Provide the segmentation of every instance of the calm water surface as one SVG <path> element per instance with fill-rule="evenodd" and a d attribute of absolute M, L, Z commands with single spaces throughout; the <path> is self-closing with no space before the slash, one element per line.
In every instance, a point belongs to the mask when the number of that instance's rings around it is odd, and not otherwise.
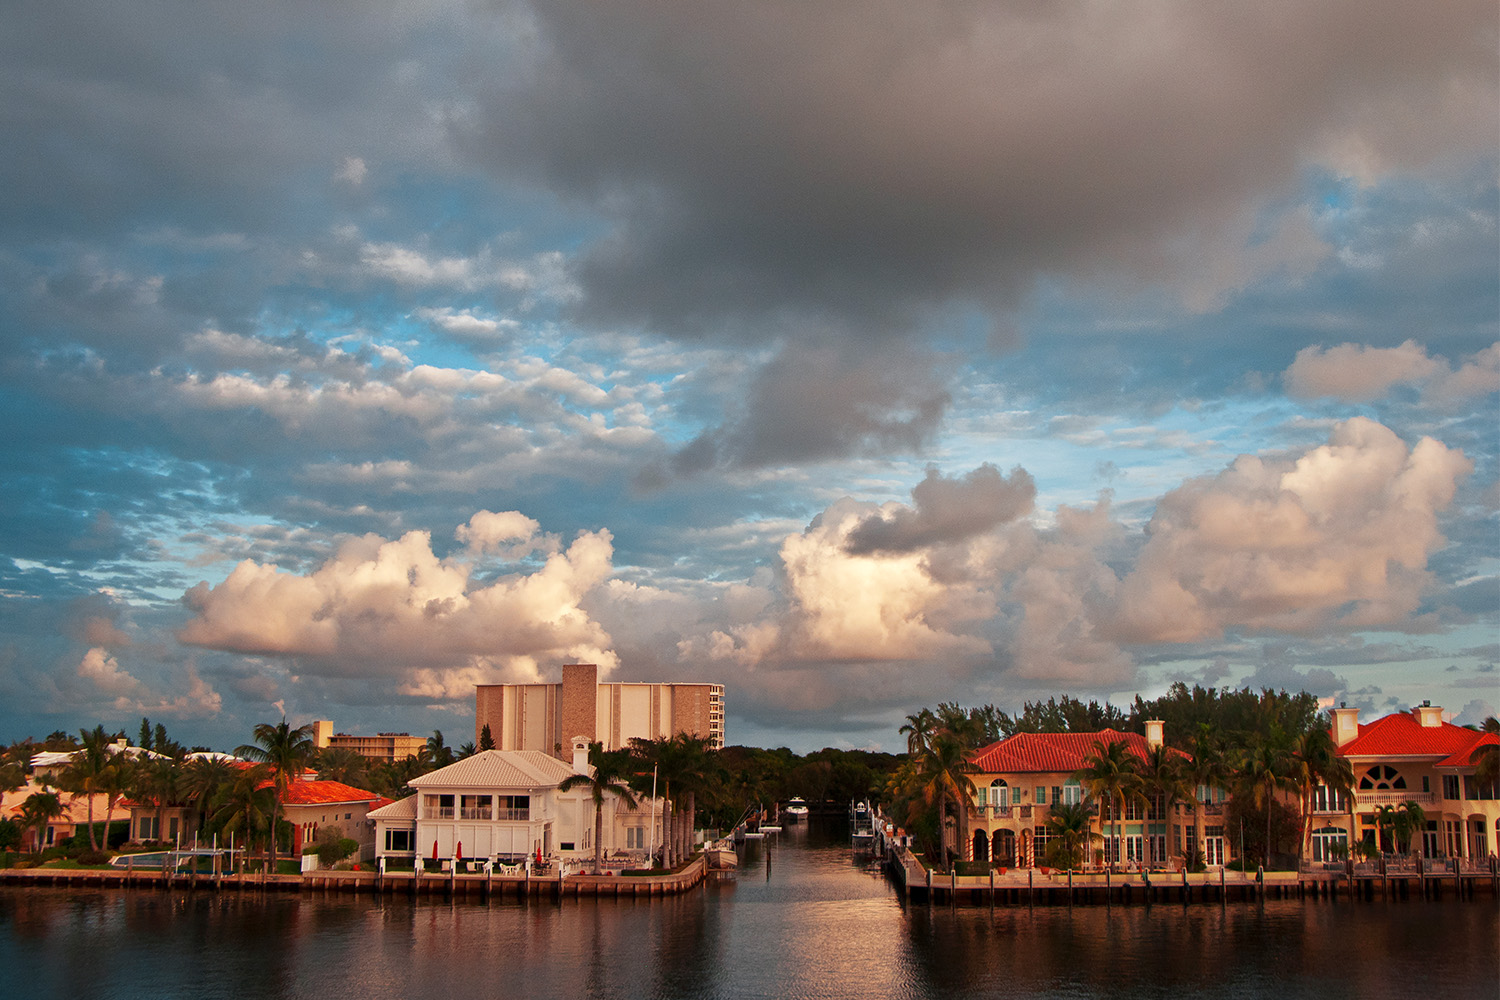
<path fill-rule="evenodd" d="M 669 900 L 496 901 L 279 895 L 54 890 L 45 888 L 0 888 L 0 963 L 8 996 L 131 998 L 409 998 L 413 1000 L 569 997 L 631 998 L 1182 997 L 1380 998 L 1413 996 L 1415 983 L 1441 983 L 1447 996 L 1497 996 L 1499 918 L 1495 899 L 1359 903 L 1289 902 L 1238 904 L 963 908 L 904 906 L 888 883 L 859 869 L 839 830 L 814 827 L 748 849 L 736 880 Z"/>

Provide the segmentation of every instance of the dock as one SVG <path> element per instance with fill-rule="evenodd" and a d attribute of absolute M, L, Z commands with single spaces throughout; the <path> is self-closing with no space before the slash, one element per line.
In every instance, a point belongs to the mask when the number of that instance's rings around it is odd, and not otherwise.
<path fill-rule="evenodd" d="M 0 885 L 35 885 L 211 891 L 265 891 L 431 895 L 480 899 L 595 897 L 633 898 L 675 895 L 689 891 L 704 881 L 708 867 L 701 853 L 678 871 L 656 875 L 597 875 L 556 871 L 525 875 L 503 875 L 454 871 L 417 873 L 339 870 L 321 870 L 297 874 L 231 873 L 109 868 L 69 869 L 32 868 L 0 870 Z"/>

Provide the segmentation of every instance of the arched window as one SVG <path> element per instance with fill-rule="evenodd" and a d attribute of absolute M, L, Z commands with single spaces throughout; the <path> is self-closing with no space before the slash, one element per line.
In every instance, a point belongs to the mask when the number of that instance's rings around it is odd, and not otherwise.
<path fill-rule="evenodd" d="M 1403 790 L 1407 787 L 1405 780 L 1396 769 L 1388 765 L 1378 764 L 1369 768 L 1360 779 L 1359 786 L 1360 790 Z"/>
<path fill-rule="evenodd" d="M 989 789 L 989 805 L 998 808 L 1010 805 L 1010 789 L 1004 778 L 998 778 L 991 782 Z"/>

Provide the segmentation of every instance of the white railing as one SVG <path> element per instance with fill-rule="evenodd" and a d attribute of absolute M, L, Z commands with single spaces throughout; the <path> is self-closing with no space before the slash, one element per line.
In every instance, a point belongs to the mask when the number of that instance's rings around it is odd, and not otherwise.
<path fill-rule="evenodd" d="M 1401 805 L 1408 801 L 1413 801 L 1424 807 L 1438 804 L 1436 792 L 1417 792 L 1397 790 L 1391 791 L 1371 791 L 1364 790 L 1356 792 L 1356 809 L 1385 805 Z"/>

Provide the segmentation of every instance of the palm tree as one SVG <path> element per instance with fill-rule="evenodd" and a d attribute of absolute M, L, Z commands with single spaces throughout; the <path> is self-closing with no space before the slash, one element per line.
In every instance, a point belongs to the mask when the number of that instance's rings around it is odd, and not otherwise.
<path fill-rule="evenodd" d="M 1266 816 L 1266 832 L 1264 864 L 1269 869 L 1272 855 L 1271 820 L 1272 808 L 1277 790 L 1292 790 L 1297 787 L 1292 772 L 1292 754 L 1281 737 L 1280 731 L 1274 728 L 1270 735 L 1258 738 L 1245 751 L 1240 758 L 1239 773 L 1241 787 L 1248 793 L 1258 808 L 1264 808 Z M 1241 865 L 1245 864 L 1247 859 L 1241 858 Z"/>
<path fill-rule="evenodd" d="M 1093 803 L 1085 799 L 1078 802 L 1052 805 L 1045 825 L 1049 835 L 1044 860 L 1052 867 L 1076 869 L 1086 859 L 1093 844 L 1104 838 L 1093 830 Z"/>
<path fill-rule="evenodd" d="M 1325 786 L 1336 792 L 1347 792 L 1343 775 L 1348 774 L 1347 786 L 1352 786 L 1352 769 L 1346 760 L 1338 755 L 1337 748 L 1327 727 L 1315 726 L 1301 733 L 1295 742 L 1290 761 L 1290 778 L 1298 791 L 1301 810 L 1301 833 L 1297 849 L 1299 868 L 1310 844 L 1313 819 L 1314 797 L 1318 786 Z"/>
<path fill-rule="evenodd" d="M 424 750 L 429 761 L 437 768 L 446 766 L 454 762 L 453 750 L 446 745 L 444 737 L 440 730 L 434 730 L 432 736 L 428 737 Z"/>
<path fill-rule="evenodd" d="M 1149 749 L 1140 770 L 1146 793 L 1160 808 L 1159 820 L 1169 823 L 1176 803 L 1192 797 L 1192 790 L 1183 776 L 1183 759 L 1180 753 L 1164 745 L 1157 745 Z M 1156 862 L 1165 861 L 1165 858 L 1152 858 Z"/>
<path fill-rule="evenodd" d="M 915 755 L 926 752 L 931 739 L 937 728 L 937 718 L 930 709 L 924 708 L 917 713 L 907 716 L 907 723 L 902 725 L 897 732 L 907 735 L 908 753 Z"/>
<path fill-rule="evenodd" d="M 1077 776 L 1090 795 L 1110 805 L 1113 818 L 1115 863 L 1121 860 L 1120 824 L 1128 801 L 1141 799 L 1144 783 L 1137 759 L 1123 740 L 1097 740 Z"/>
<path fill-rule="evenodd" d="M 589 749 L 590 774 L 573 774 L 563 780 L 557 788 L 562 793 L 578 787 L 588 788 L 595 810 L 594 851 L 595 874 L 602 870 L 603 850 L 603 809 L 606 795 L 612 795 L 632 810 L 637 809 L 637 800 L 625 780 L 632 771 L 630 753 L 605 752 L 601 743 L 590 743 Z"/>
<path fill-rule="evenodd" d="M 80 748 L 71 758 L 60 774 L 60 786 L 73 794 L 73 798 L 86 796 L 89 842 L 92 850 L 99 851 L 94 821 L 94 795 L 102 790 L 106 773 L 112 765 L 112 755 L 109 749 L 112 741 L 101 725 L 97 725 L 93 731 L 81 730 Z"/>
<path fill-rule="evenodd" d="M 318 751 L 316 758 L 316 766 L 319 779 L 335 781 L 357 788 L 365 788 L 370 779 L 371 760 L 349 747 L 328 746 Z"/>
<path fill-rule="evenodd" d="M 180 795 L 179 786 L 181 771 L 179 763 L 171 758 L 155 757 L 139 760 L 133 768 L 130 792 L 132 798 L 144 805 L 153 803 L 156 808 L 156 839 L 163 839 L 163 820 L 166 807 L 175 804 Z"/>
<path fill-rule="evenodd" d="M 1184 779 L 1193 787 L 1194 815 L 1195 823 L 1192 849 L 1194 861 L 1200 861 L 1205 855 L 1205 796 L 1225 782 L 1229 771 L 1227 760 L 1218 738 L 1207 724 L 1200 724 L 1193 740 L 1192 756 L 1183 766 Z"/>
<path fill-rule="evenodd" d="M 194 829 L 200 828 L 206 818 L 214 800 L 225 786 L 233 783 L 243 769 L 228 760 L 215 757 L 201 757 L 188 761 L 183 767 L 177 788 L 186 802 L 193 806 L 196 817 Z"/>
<path fill-rule="evenodd" d="M 244 759 L 268 765 L 271 770 L 271 780 L 275 791 L 272 808 L 269 864 L 272 872 L 276 867 L 278 822 L 281 810 L 290 786 L 306 768 L 316 752 L 311 724 L 292 729 L 284 717 L 279 724 L 261 723 L 254 728 L 255 743 L 239 746 L 234 753 Z"/>
<path fill-rule="evenodd" d="M 1411 841 L 1414 834 L 1425 829 L 1426 821 L 1425 813 L 1420 804 L 1413 800 L 1408 800 L 1393 809 L 1392 828 L 1398 851 L 1402 853 L 1409 853 L 1411 849 Z"/>
<path fill-rule="evenodd" d="M 59 795 L 55 792 L 43 790 L 31 794 L 23 802 L 20 808 L 18 817 L 23 830 L 31 829 L 35 831 L 35 848 L 38 853 L 43 850 L 46 831 L 49 823 L 54 819 L 62 815 L 64 811 Z"/>
<path fill-rule="evenodd" d="M 220 832 L 230 836 L 242 832 L 241 840 L 247 847 L 258 831 L 264 828 L 266 820 L 275 813 L 275 801 L 270 768 L 266 765 L 257 765 L 238 769 L 238 773 L 230 783 L 221 787 L 212 799 L 213 812 L 209 822 Z"/>
<path fill-rule="evenodd" d="M 951 797 L 957 816 L 957 856 L 962 858 L 968 839 L 968 808 L 977 791 L 969 775 L 976 772 L 977 767 L 969 758 L 970 749 L 961 739 L 944 729 L 931 736 L 926 752 L 916 756 L 914 779 L 924 801 L 936 809 L 938 845 L 946 863 L 945 821 Z"/>

